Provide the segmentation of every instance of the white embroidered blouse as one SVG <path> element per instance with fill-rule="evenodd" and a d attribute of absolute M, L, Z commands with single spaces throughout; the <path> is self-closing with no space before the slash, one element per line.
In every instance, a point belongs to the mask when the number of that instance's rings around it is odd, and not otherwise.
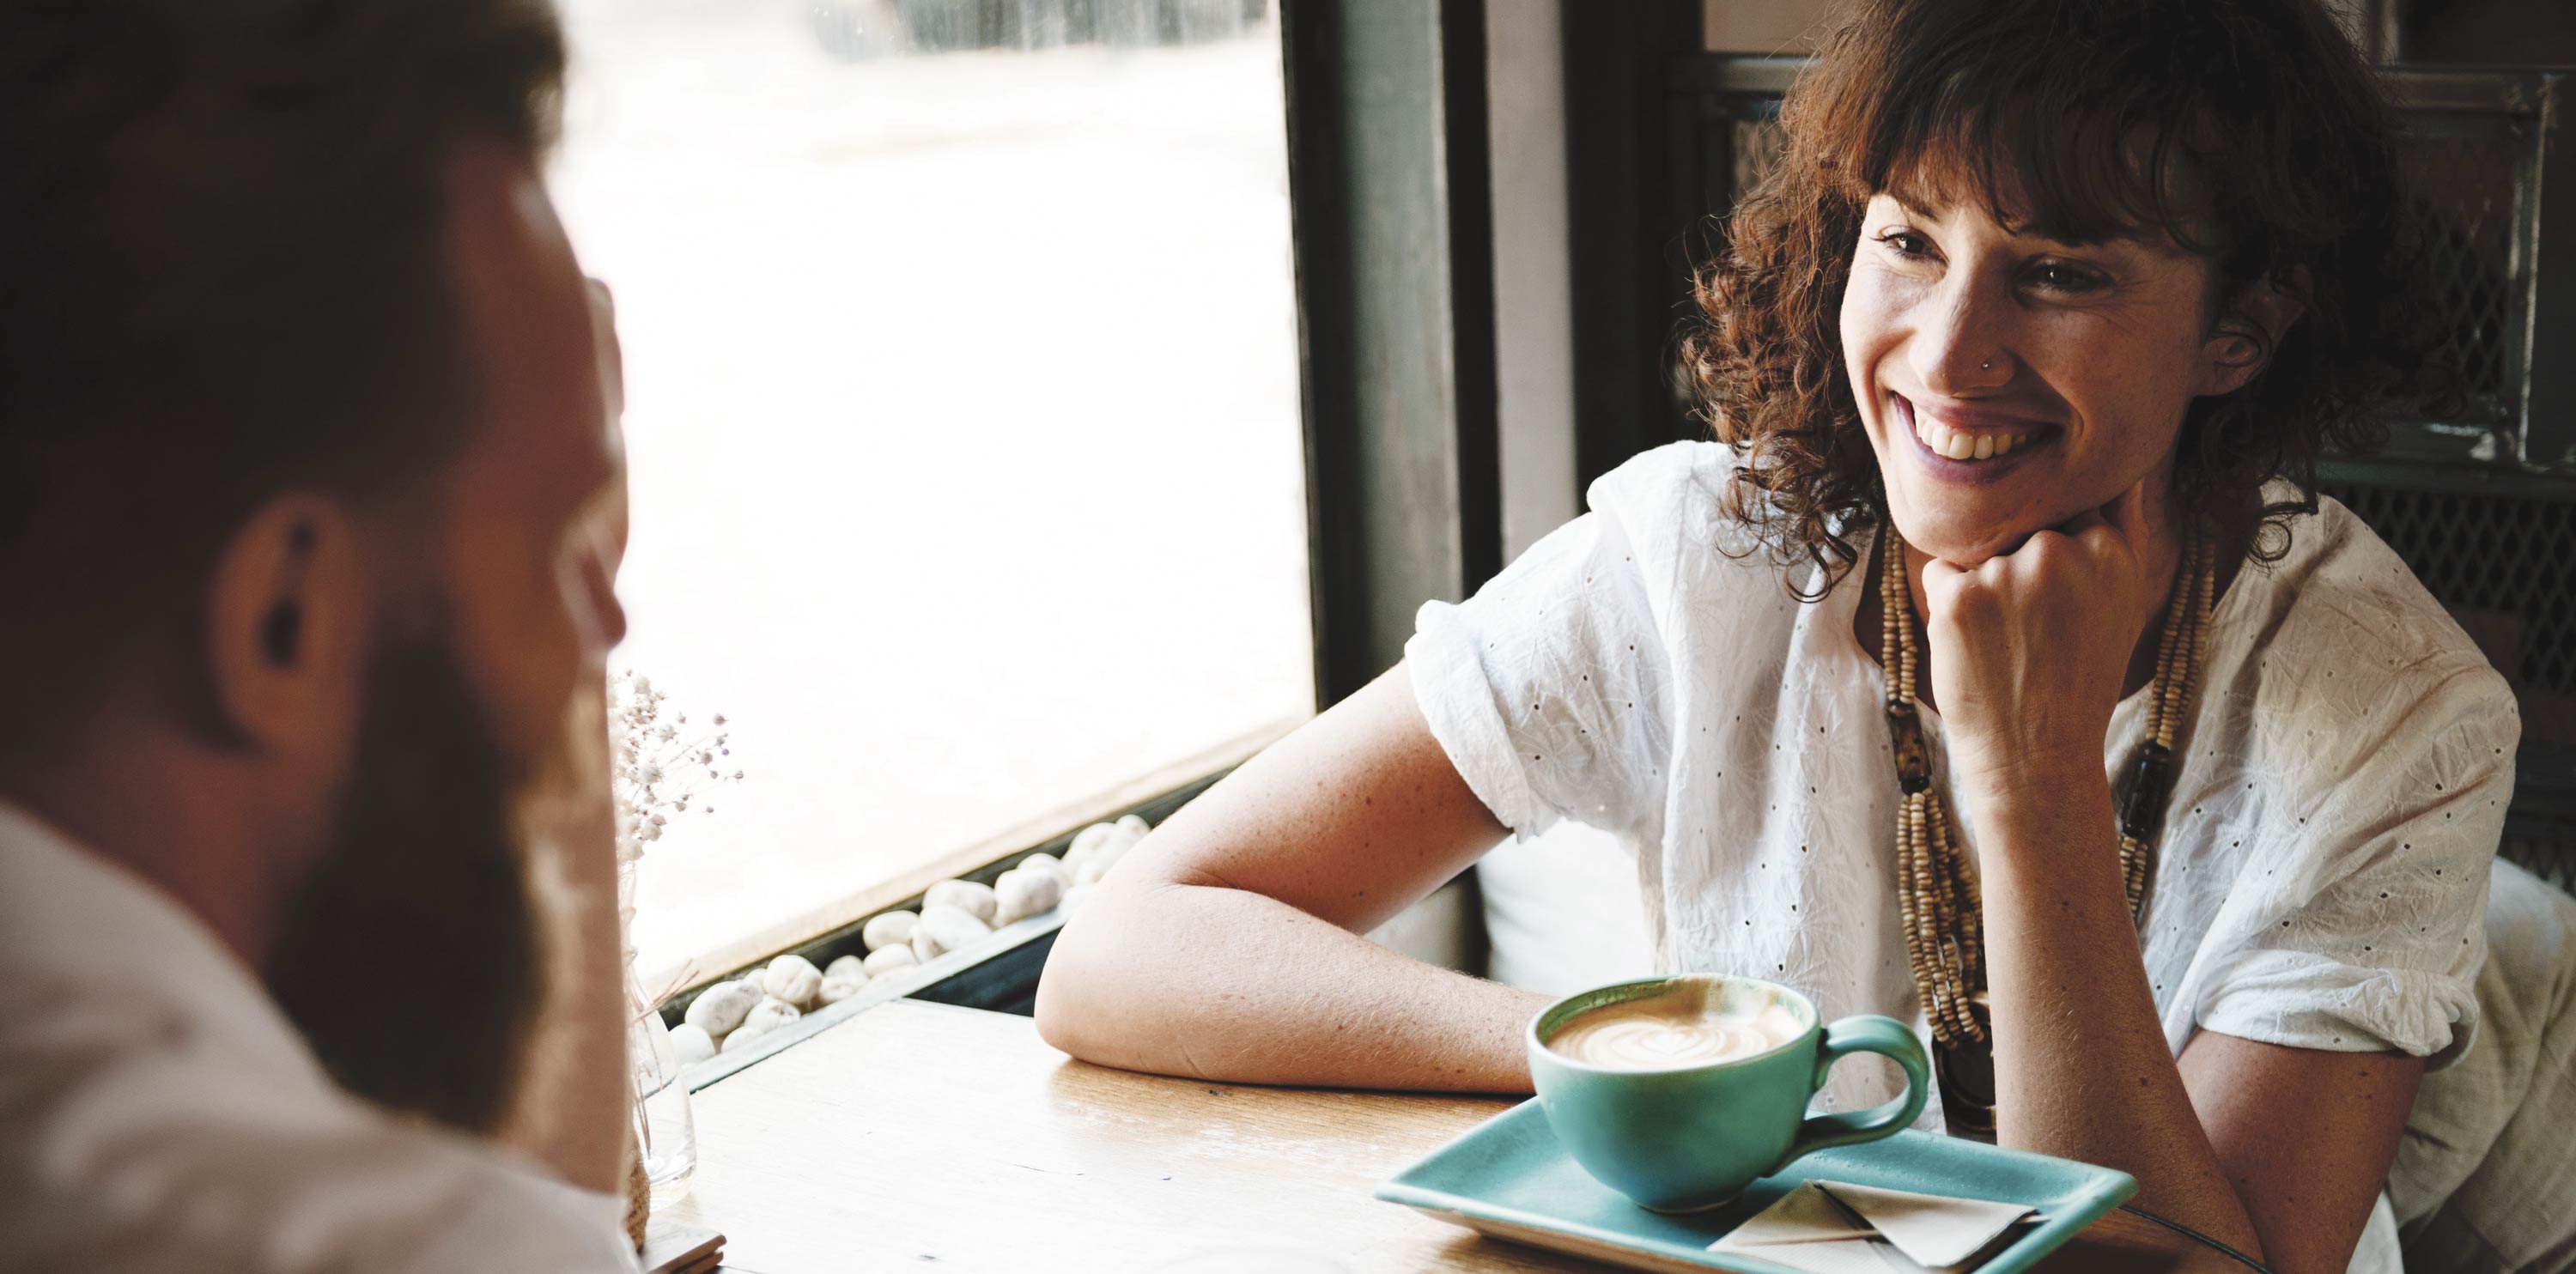
<path fill-rule="evenodd" d="M 1870 1011 L 1922 1023 L 1899 924 L 1893 869 L 1895 778 L 1879 668 L 1853 637 L 1856 577 L 1811 604 L 1790 597 L 1780 570 L 1719 507 L 1735 455 L 1717 443 L 1679 443 L 1639 456 L 1593 485 L 1589 513 L 1545 538 L 1463 605 L 1426 604 L 1407 652 L 1417 697 L 1436 738 L 1485 805 L 1521 838 L 1566 818 L 1607 831 L 1635 854 L 1660 966 L 1763 976 L 1805 990 L 1827 1018 Z M 2339 504 L 2297 522 L 2286 559 L 2241 570 L 2217 602 L 2205 678 L 2165 821 L 2142 953 L 2169 1044 L 2178 1053 L 2198 1029 L 2320 1051 L 2401 1050 L 2446 1065 L 2473 1037 L 2488 871 L 2511 790 L 2519 720 L 2508 686 L 2389 548 Z M 1851 1109 L 1892 1095 L 1895 1068 L 1850 1063 L 1836 1069 L 1819 1106 Z M 2119 704 L 2104 751 L 2117 792 L 2144 738 L 2146 691 Z M 1925 711 L 1936 783 L 1949 789 L 1940 718 Z"/>

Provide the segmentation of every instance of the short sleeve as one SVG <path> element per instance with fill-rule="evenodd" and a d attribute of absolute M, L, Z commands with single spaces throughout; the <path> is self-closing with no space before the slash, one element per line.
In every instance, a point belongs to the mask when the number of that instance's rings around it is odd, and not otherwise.
<path fill-rule="evenodd" d="M 2213 929 L 2196 1017 L 2200 1028 L 2264 1042 L 2325 1051 L 2396 1051 L 2425 1058 L 2437 1069 L 2460 1057 L 2474 1039 L 2479 1011 L 2473 983 L 2484 958 L 2488 875 L 2511 797 L 2519 721 L 2510 691 L 2491 668 L 2457 670 L 2427 689 L 2361 714 L 2301 779 L 2307 798 L 2282 804 L 2262 855 L 2249 863 L 2226 923 Z"/>
<path fill-rule="evenodd" d="M 1564 817 L 1600 829 L 1659 838 L 1670 748 L 1669 667 L 1636 546 L 1619 517 L 1595 509 L 1541 540 L 1463 604 L 1430 603 L 1422 607 L 1406 655 L 1415 694 L 1434 736 L 1480 801 L 1520 838 L 1534 836 Z"/>

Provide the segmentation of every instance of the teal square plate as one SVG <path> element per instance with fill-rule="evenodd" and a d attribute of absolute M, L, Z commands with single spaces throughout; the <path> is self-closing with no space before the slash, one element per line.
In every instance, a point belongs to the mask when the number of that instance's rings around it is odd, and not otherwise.
<path fill-rule="evenodd" d="M 1976 1266 L 1978 1274 L 2008 1274 L 2024 1270 L 2136 1192 L 2135 1179 L 2115 1170 L 1961 1139 L 1905 1130 L 1880 1141 L 1808 1154 L 1777 1175 L 1758 1180 L 1734 1203 L 1702 1213 L 1672 1217 L 1648 1212 L 1591 1177 L 1563 1151 L 1536 1099 L 1488 1120 L 1404 1170 L 1377 1190 L 1375 1196 L 1498 1238 L 1642 1270 L 1690 1274 L 1712 1270 L 1756 1274 L 1799 1274 L 1787 1267 L 1739 1253 L 1708 1252 L 1707 1247 L 1808 1178 L 2029 1205 L 2040 1219 Z"/>

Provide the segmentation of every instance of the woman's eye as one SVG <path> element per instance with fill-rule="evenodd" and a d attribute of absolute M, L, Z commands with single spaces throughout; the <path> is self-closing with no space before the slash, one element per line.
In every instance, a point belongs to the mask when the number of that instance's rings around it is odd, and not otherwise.
<path fill-rule="evenodd" d="M 1878 242 L 1902 257 L 1917 258 L 1929 256 L 1930 245 L 1923 237 L 1908 230 L 1895 229 L 1886 231 L 1878 236 Z"/>
<path fill-rule="evenodd" d="M 2095 272 L 2062 264 L 2044 263 L 2033 268 L 2027 276 L 2033 283 L 2044 290 L 2065 293 L 2089 292 L 2104 286 L 2105 280 Z"/>

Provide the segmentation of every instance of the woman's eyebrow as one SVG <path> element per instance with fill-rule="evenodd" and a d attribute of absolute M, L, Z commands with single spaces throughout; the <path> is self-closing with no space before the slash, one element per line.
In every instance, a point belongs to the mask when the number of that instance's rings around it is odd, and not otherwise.
<path fill-rule="evenodd" d="M 2119 229 L 2088 237 L 2074 235 L 2063 228 L 2030 223 L 2004 226 L 2008 237 L 2056 249 L 2078 252 L 2130 249 L 2152 251 L 2162 232 L 2152 227 L 2142 226 Z"/>
<path fill-rule="evenodd" d="M 2078 253 L 2127 250 L 2155 252 L 2163 232 L 2151 226 L 2138 226 L 2091 238 L 2076 237 L 2060 229 L 2031 223 L 2006 223 L 2001 226 L 2008 238 L 2051 249 Z M 1938 223 L 1947 219 L 1948 212 L 1930 207 L 1903 194 L 1887 191 L 1881 193 L 1914 219 L 1923 222 Z"/>

